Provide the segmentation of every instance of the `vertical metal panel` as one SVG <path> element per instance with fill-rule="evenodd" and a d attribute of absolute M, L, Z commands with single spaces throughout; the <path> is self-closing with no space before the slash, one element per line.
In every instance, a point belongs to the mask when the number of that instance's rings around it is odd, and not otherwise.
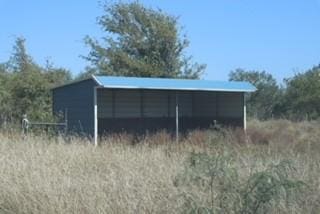
<path fill-rule="evenodd" d="M 141 116 L 140 98 L 140 94 L 138 90 L 116 90 L 115 93 L 115 118 L 137 118 Z"/>
<path fill-rule="evenodd" d="M 219 94 L 219 115 L 220 117 L 233 118 L 242 118 L 243 116 L 243 100 L 242 93 L 234 93 L 228 92 L 230 93 L 224 92 Z"/>
<path fill-rule="evenodd" d="M 216 96 L 218 92 L 195 92 L 194 95 L 194 107 L 193 105 L 194 111 L 194 116 L 199 117 L 211 117 L 216 116 L 216 114 L 217 108 L 216 110 L 217 104 L 217 96 Z"/>
<path fill-rule="evenodd" d="M 219 93 L 215 93 L 216 97 L 215 95 L 215 100 L 216 104 L 215 107 L 215 117 L 217 118 L 219 115 L 219 101 L 220 103 L 219 98 Z"/>
<path fill-rule="evenodd" d="M 179 117 L 191 117 L 193 113 L 193 108 L 192 91 L 179 91 Z M 175 117 L 175 110 L 176 106 L 175 101 L 175 96 L 176 96 L 174 91 L 168 91 L 168 96 L 169 94 L 168 101 L 168 107 L 167 107 L 169 112 L 168 117 Z"/>
<path fill-rule="evenodd" d="M 168 96 L 169 94 L 168 100 L 169 98 L 168 102 L 169 101 L 168 106 L 169 110 L 168 108 L 169 112 L 168 117 L 172 117 L 174 118 L 176 114 L 176 105 L 175 101 L 176 95 L 174 91 L 168 91 Z"/>
<path fill-rule="evenodd" d="M 171 102 L 170 98 L 171 96 L 171 92 L 169 91 L 167 91 L 167 114 L 169 118 L 172 113 L 173 115 L 171 108 L 170 110 Z"/>
<path fill-rule="evenodd" d="M 69 130 L 78 133 L 84 133 L 93 136 L 94 132 L 94 104 L 93 106 L 94 98 L 94 87 L 98 85 L 91 79 L 73 84 L 58 88 L 53 89 L 53 110 L 55 114 L 59 114 L 59 112 L 64 112 L 67 108 L 68 112 L 68 126 Z"/>
<path fill-rule="evenodd" d="M 113 109 L 112 111 L 113 106 L 112 101 L 113 101 L 112 94 L 112 90 L 108 89 L 99 89 L 97 93 L 97 102 L 99 107 L 98 110 L 98 118 L 108 118 L 112 117 L 113 113 Z"/>
<path fill-rule="evenodd" d="M 112 101 L 112 118 L 115 118 L 115 90 L 111 89 L 112 99 L 111 103 Z"/>
<path fill-rule="evenodd" d="M 195 103 L 195 98 L 194 100 L 195 96 L 194 94 L 196 93 L 192 92 L 191 93 L 191 117 L 194 117 L 195 113 L 195 107 L 194 109 Z"/>
<path fill-rule="evenodd" d="M 146 90 L 144 93 L 144 116 L 147 117 L 168 117 L 168 94 L 166 91 Z"/>
<path fill-rule="evenodd" d="M 179 92 L 179 116 L 182 117 L 191 117 L 192 115 L 192 91 L 187 91 L 185 92 Z"/>
<path fill-rule="evenodd" d="M 142 90 L 139 91 L 140 95 L 140 117 L 143 118 L 144 116 L 144 91 Z"/>

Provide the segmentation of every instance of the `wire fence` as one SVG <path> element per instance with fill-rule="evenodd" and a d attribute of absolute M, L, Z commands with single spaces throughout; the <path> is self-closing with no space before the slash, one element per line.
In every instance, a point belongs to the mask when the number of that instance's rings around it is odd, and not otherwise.
<path fill-rule="evenodd" d="M 27 116 L 26 114 L 22 116 L 21 126 L 22 132 L 23 137 L 26 138 L 29 134 L 30 132 L 35 133 L 44 133 L 48 135 L 63 135 L 67 136 L 68 130 L 67 109 L 64 114 L 64 118 L 63 122 L 46 122 L 30 121 Z"/>

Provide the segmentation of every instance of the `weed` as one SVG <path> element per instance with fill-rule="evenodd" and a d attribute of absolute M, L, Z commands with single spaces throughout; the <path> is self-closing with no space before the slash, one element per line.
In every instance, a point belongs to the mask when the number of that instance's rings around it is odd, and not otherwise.
<path fill-rule="evenodd" d="M 175 183 L 177 186 L 182 185 L 194 185 L 208 195 L 207 201 L 200 201 L 196 197 L 192 197 L 192 194 L 186 194 L 183 196 L 185 200 L 184 211 L 190 213 L 242 213 L 246 214 L 265 213 L 275 208 L 276 204 L 284 200 L 286 204 L 291 203 L 295 203 L 294 199 L 298 198 L 299 191 L 305 185 L 302 181 L 291 179 L 290 174 L 295 170 L 292 166 L 291 162 L 287 161 L 282 161 L 277 164 L 271 164 L 264 170 L 256 172 L 251 175 L 243 181 L 241 179 L 233 158 L 227 153 L 214 154 L 202 153 L 195 154 L 191 154 L 183 174 L 179 175 Z"/>

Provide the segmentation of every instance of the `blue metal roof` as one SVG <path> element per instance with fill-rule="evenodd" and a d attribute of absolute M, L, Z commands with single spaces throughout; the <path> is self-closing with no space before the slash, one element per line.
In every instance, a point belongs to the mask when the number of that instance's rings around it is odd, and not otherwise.
<path fill-rule="evenodd" d="M 103 76 L 98 76 L 92 75 L 93 79 L 102 87 L 107 88 L 132 89 L 146 89 L 169 90 L 181 90 L 204 91 L 217 91 L 240 92 L 252 92 L 257 89 L 251 84 L 247 82 L 239 82 L 203 80 L 178 79 L 158 78 L 151 78 L 129 77 Z"/>

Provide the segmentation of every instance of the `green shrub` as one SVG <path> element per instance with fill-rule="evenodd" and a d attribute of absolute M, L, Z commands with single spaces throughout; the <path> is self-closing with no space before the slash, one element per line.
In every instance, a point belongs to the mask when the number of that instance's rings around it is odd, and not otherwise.
<path fill-rule="evenodd" d="M 175 182 L 176 186 L 186 186 L 192 189 L 197 188 L 206 195 L 205 202 L 194 195 L 189 194 L 187 190 L 183 196 L 185 201 L 183 210 L 187 213 L 244 213 L 249 214 L 270 212 L 271 209 L 276 209 L 280 202 L 284 201 L 286 205 L 294 203 L 298 200 L 299 196 L 297 191 L 302 189 L 304 182 L 291 178 L 292 173 L 296 171 L 290 161 L 284 160 L 277 164 L 270 164 L 266 169 L 255 172 L 246 178 L 241 178 L 239 170 L 236 166 L 236 162 L 228 152 L 221 152 L 214 154 L 204 152 L 202 153 L 192 153 L 187 162 L 184 172 L 178 176 Z"/>

